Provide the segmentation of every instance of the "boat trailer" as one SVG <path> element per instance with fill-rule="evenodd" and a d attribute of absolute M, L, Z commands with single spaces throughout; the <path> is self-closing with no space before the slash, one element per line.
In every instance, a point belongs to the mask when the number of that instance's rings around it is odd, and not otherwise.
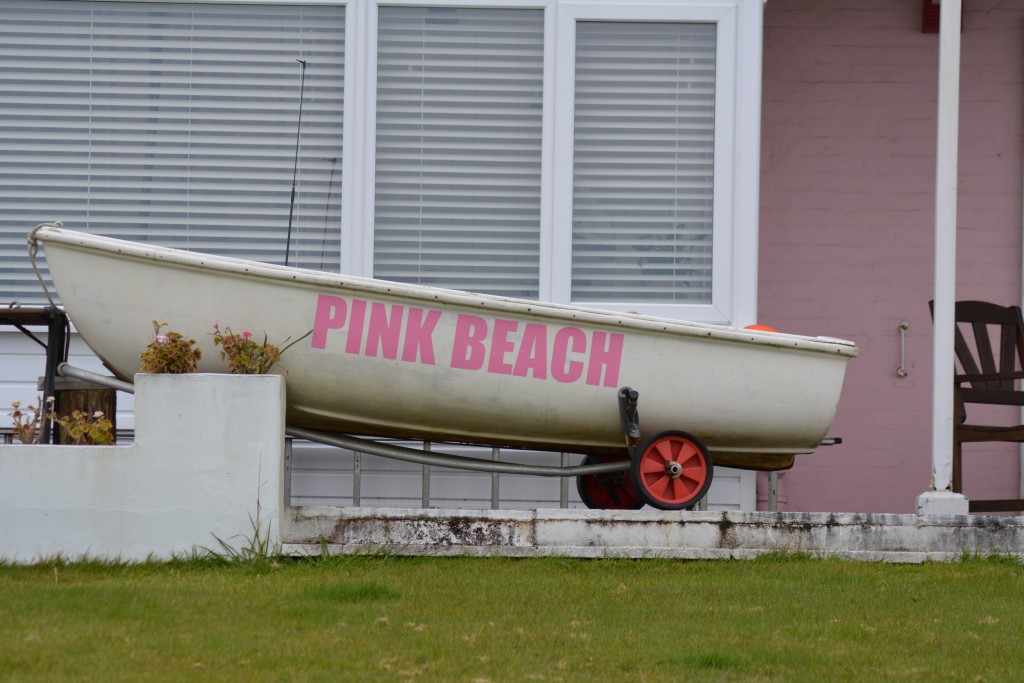
<path fill-rule="evenodd" d="M 662 432 L 642 441 L 638 410 L 639 392 L 629 387 L 622 387 L 617 394 L 624 448 L 621 455 L 585 454 L 581 464 L 572 466 L 549 466 L 495 461 L 397 445 L 366 438 L 286 426 L 285 433 L 290 437 L 377 456 L 424 465 L 497 474 L 514 474 L 553 477 L 575 477 L 581 499 L 587 507 L 601 509 L 638 509 L 648 504 L 661 509 L 690 509 L 703 498 L 711 484 L 713 467 L 709 450 L 697 437 L 682 431 Z M 79 379 L 134 395 L 134 384 L 62 363 L 57 369 L 58 375 Z"/>

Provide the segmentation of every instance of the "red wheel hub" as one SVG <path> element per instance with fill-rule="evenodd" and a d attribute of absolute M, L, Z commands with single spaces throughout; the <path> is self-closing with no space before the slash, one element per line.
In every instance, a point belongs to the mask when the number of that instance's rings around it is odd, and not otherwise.
<path fill-rule="evenodd" d="M 695 437 L 684 432 L 666 432 L 656 436 L 646 443 L 632 468 L 637 487 L 650 505 L 665 509 L 682 509 L 693 505 L 705 494 L 711 480 L 713 469 L 710 457 L 705 446 Z"/>

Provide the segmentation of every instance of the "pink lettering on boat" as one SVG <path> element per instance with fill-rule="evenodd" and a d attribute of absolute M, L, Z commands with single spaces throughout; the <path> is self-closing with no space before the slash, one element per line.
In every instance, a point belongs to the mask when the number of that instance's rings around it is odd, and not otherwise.
<path fill-rule="evenodd" d="M 617 387 L 624 340 L 624 335 L 620 333 L 613 333 L 609 334 L 602 331 L 595 331 L 593 334 L 588 363 L 586 384 L 596 386 L 601 385 L 602 368 L 605 368 L 603 387 Z"/>
<path fill-rule="evenodd" d="M 394 305 L 390 307 L 390 313 L 386 304 L 379 302 L 373 302 L 371 306 L 366 344 L 365 355 L 373 357 L 377 356 L 380 348 L 384 357 L 392 360 L 397 359 L 404 311 L 404 307 L 400 305 Z"/>
<path fill-rule="evenodd" d="M 535 379 L 547 379 L 547 326 L 537 323 L 526 323 L 512 374 L 515 376 L 526 377 L 529 372 Z"/>
<path fill-rule="evenodd" d="M 362 336 L 365 318 L 366 306 L 367 301 L 356 299 L 352 303 L 352 312 L 348 329 L 345 349 L 347 353 L 359 355 L 362 343 Z"/>
<path fill-rule="evenodd" d="M 311 349 L 326 349 L 333 331 L 345 336 L 335 341 L 334 348 L 349 354 L 394 360 L 423 365 L 437 365 L 434 336 L 440 326 L 444 332 L 439 343 L 453 342 L 449 367 L 458 370 L 483 371 L 490 374 L 546 380 L 550 378 L 561 383 L 585 382 L 589 386 L 617 387 L 619 381 L 624 345 L 624 334 L 598 330 L 589 331 L 573 326 L 559 327 L 538 322 L 486 317 L 465 313 L 457 314 L 426 308 L 322 294 L 318 296 L 315 309 Z M 453 323 L 446 316 L 456 316 Z"/>
<path fill-rule="evenodd" d="M 569 353 L 582 354 L 586 352 L 586 335 L 582 330 L 572 327 L 566 327 L 559 330 L 555 336 L 552 355 L 551 374 L 554 379 L 560 382 L 569 383 L 574 382 L 581 378 L 584 370 L 584 363 L 580 360 L 569 360 Z"/>
<path fill-rule="evenodd" d="M 487 321 L 477 315 L 459 314 L 456 323 L 451 363 L 452 368 L 472 370 L 478 370 L 483 367 L 486 356 L 486 348 L 484 342 L 487 336 L 488 328 Z"/>
<path fill-rule="evenodd" d="M 326 348 L 327 337 L 329 330 L 339 329 L 345 325 L 347 310 L 347 303 L 343 298 L 324 295 L 318 297 L 310 348 L 322 349 Z"/>
<path fill-rule="evenodd" d="M 513 369 L 512 364 L 506 361 L 506 355 L 515 350 L 515 340 L 509 339 L 509 335 L 517 331 L 518 325 L 516 321 L 495 318 L 487 371 L 491 373 L 510 375 Z"/>
<path fill-rule="evenodd" d="M 432 335 L 441 317 L 441 311 L 435 310 L 424 311 L 423 309 L 413 307 L 408 310 L 402 360 L 408 362 L 416 362 L 418 354 L 421 363 L 429 365 L 435 365 L 435 359 Z"/>

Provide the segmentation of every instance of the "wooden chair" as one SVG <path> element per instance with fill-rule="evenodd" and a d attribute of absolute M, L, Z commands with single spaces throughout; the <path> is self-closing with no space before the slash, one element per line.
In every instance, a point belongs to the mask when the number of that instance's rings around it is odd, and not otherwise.
<path fill-rule="evenodd" d="M 1024 442 L 1024 424 L 1004 425 L 979 424 L 968 421 L 967 406 L 973 404 L 1024 406 L 1024 392 L 1018 388 L 1018 380 L 1024 379 L 1024 318 L 1019 306 L 1005 307 L 982 301 L 960 301 L 955 304 L 955 353 L 962 372 L 954 376 L 954 437 L 952 487 L 954 492 L 962 493 L 962 444 L 976 442 Z M 1003 512 L 1024 510 L 1024 499 L 970 500 L 968 509 L 972 512 Z M 933 301 L 928 304 L 934 316 Z M 1021 422 L 1019 414 L 1014 421 Z"/>

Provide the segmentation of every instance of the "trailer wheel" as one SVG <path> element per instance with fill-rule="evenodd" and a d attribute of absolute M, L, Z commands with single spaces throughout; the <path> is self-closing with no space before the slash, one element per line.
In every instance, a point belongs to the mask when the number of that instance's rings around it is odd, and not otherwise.
<path fill-rule="evenodd" d="M 645 505 L 645 501 L 638 494 L 628 471 L 624 470 L 610 473 L 582 475 L 576 478 L 577 489 L 582 502 L 590 509 L 602 509 L 619 510 L 640 509 Z M 580 465 L 598 464 L 625 459 L 614 456 L 586 455 Z"/>
<path fill-rule="evenodd" d="M 664 431 L 650 438 L 637 450 L 632 460 L 630 474 L 637 491 L 642 499 L 653 507 L 668 510 L 691 509 L 706 493 L 713 478 L 713 466 L 709 451 L 697 437 L 683 431 Z"/>

